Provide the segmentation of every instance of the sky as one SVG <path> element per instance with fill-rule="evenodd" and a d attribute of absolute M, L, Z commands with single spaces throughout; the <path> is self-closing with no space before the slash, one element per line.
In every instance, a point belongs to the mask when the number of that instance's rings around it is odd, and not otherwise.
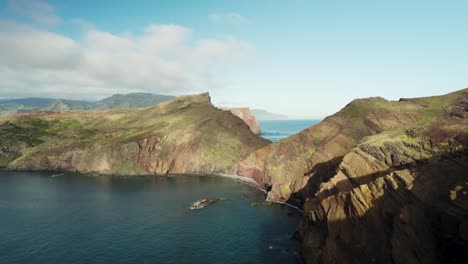
<path fill-rule="evenodd" d="M 145 92 L 174 95 L 193 94 L 209 91 L 214 105 L 222 107 L 248 107 L 284 114 L 294 118 L 322 118 L 337 111 L 356 98 L 380 96 L 390 100 L 397 100 L 402 97 L 418 97 L 445 94 L 468 86 L 468 1 L 400 0 L 387 1 L 283 0 L 189 1 L 115 0 L 0 0 L 0 98 L 43 97 L 96 100 L 116 93 Z"/>

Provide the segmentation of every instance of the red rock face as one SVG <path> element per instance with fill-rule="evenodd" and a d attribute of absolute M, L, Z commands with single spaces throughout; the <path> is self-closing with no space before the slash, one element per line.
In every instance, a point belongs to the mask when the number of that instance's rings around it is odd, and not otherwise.
<path fill-rule="evenodd" d="M 237 174 L 241 176 L 247 177 L 252 179 L 256 181 L 259 185 L 263 185 L 263 179 L 262 172 L 259 170 L 255 168 L 247 168 L 239 167 L 237 170 Z"/>
<path fill-rule="evenodd" d="M 257 120 L 250 110 L 250 109 L 246 107 L 247 108 L 236 108 L 226 109 L 235 115 L 243 120 L 249 127 L 252 132 L 257 135 L 261 133 L 261 130 L 257 121 Z"/>

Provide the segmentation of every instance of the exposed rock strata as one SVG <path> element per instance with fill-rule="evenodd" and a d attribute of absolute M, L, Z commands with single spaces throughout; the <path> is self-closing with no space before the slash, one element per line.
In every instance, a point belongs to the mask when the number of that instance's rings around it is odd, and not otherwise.
<path fill-rule="evenodd" d="M 305 203 L 305 215 L 301 222 L 301 234 L 304 257 L 307 263 L 463 263 L 467 257 L 468 242 L 466 228 L 468 224 L 468 130 L 468 122 L 451 120 L 434 126 L 418 128 L 400 134 L 395 131 L 371 137 L 359 145 L 344 157 L 336 174 L 327 183 L 322 183 L 318 192 Z"/>
<path fill-rule="evenodd" d="M 328 175 L 323 175 L 328 169 L 333 170 L 339 163 L 342 157 L 354 147 L 363 137 L 379 133 L 385 130 L 404 124 L 416 121 L 419 117 L 418 106 L 410 102 L 405 103 L 391 102 L 382 98 L 356 99 L 339 112 L 327 118 L 320 123 L 292 136 L 269 145 L 257 151 L 238 164 L 237 174 L 253 178 L 261 184 L 272 187 L 268 199 L 273 200 L 287 201 L 293 192 L 299 195 L 304 199 L 315 190 L 305 190 L 304 187 L 308 185 L 309 181 L 316 181 L 320 183 Z"/>
<path fill-rule="evenodd" d="M 468 257 L 468 173 L 468 88 L 444 96 L 410 99 L 403 99 L 398 102 L 392 102 L 379 98 L 360 99 L 352 102 L 336 114 L 327 118 L 321 123 L 292 136 L 258 150 L 237 165 L 237 173 L 251 178 L 270 189 L 267 200 L 304 203 L 304 216 L 301 222 L 300 235 L 305 263 L 464 263 Z"/>

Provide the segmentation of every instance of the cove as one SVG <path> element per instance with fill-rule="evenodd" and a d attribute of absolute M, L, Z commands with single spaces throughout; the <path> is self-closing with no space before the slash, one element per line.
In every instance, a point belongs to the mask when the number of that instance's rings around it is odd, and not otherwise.
<path fill-rule="evenodd" d="M 87 176 L 74 173 L 14 171 L 0 170 L 0 254 L 2 263 L 192 263 L 296 263 L 298 252 L 298 243 L 292 237 L 300 217 L 296 210 L 280 204 L 264 205 L 264 193 L 250 186 L 233 180 L 214 176 L 134 177 Z M 199 210 L 189 210 L 191 203 L 201 198 L 223 198 Z M 253 207 L 250 202 L 257 202 Z"/>

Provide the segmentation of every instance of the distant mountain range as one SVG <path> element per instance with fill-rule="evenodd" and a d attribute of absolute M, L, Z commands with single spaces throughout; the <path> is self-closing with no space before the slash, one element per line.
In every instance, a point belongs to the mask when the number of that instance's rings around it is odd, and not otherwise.
<path fill-rule="evenodd" d="M 175 96 L 162 95 L 149 93 L 131 93 L 127 94 L 116 94 L 98 101 L 73 100 L 65 99 L 41 98 L 0 99 L 0 116 L 4 116 L 19 113 L 25 113 L 41 111 L 58 111 L 81 110 L 96 110 L 119 109 L 129 109 L 150 107 L 175 98 Z M 254 109 L 251 111 L 257 120 L 282 120 L 289 119 L 289 117 L 285 115 L 273 113 L 260 109 Z"/>
<path fill-rule="evenodd" d="M 268 111 L 260 109 L 252 109 L 253 116 L 254 115 L 257 119 L 258 120 L 282 120 L 289 119 L 289 117 L 285 115 L 268 112 Z"/>
<path fill-rule="evenodd" d="M 18 113 L 23 113 L 39 111 L 56 111 L 79 110 L 95 110 L 118 109 L 128 109 L 149 107 L 175 98 L 174 96 L 162 95 L 147 93 L 130 93 L 128 94 L 116 94 L 96 102 L 75 100 L 56 99 L 48 98 L 32 98 L 10 99 L 6 99 L 0 100 L 0 116 L 3 116 Z"/>

